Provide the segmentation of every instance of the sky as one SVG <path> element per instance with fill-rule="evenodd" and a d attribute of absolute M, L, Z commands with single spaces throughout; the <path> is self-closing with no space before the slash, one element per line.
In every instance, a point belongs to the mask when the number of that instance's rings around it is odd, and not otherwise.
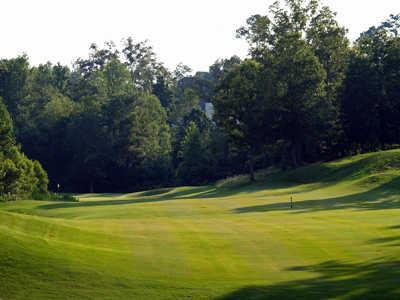
<path fill-rule="evenodd" d="M 235 30 L 244 24 L 247 18 L 255 13 L 266 14 L 268 6 L 275 0 L 111 0 L 1 0 L 0 31 L 1 35 L 0 58 L 9 58 L 25 53 L 30 57 L 31 63 L 35 65 L 49 61 L 54 63 L 58 62 L 69 65 L 79 57 L 87 57 L 90 44 L 94 42 L 98 44 L 111 40 L 118 44 L 125 37 L 132 36 L 135 41 L 149 40 L 159 58 L 168 67 L 172 69 L 179 63 L 184 63 L 196 71 L 205 70 L 218 58 L 227 58 L 235 54 L 244 57 L 247 53 L 247 42 L 235 38 Z M 391 14 L 400 13 L 400 0 L 326 0 L 323 2 L 338 12 L 338 21 L 349 29 L 349 38 L 353 40 L 363 31 L 383 21 Z"/>

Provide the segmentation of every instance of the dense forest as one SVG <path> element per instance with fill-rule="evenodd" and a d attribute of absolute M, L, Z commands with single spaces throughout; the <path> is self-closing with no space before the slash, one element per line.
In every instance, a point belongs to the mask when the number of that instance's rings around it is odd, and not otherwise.
<path fill-rule="evenodd" d="M 3 199 L 47 194 L 47 186 L 53 192 L 124 192 L 162 186 L 203 184 L 236 174 L 249 173 L 252 180 L 256 170 L 274 166 L 281 168 L 294 168 L 307 163 L 333 159 L 344 155 L 395 147 L 400 143 L 400 15 L 392 15 L 385 21 L 363 32 L 353 44 L 347 37 L 347 30 L 336 21 L 336 14 L 316 0 L 286 0 L 284 4 L 277 2 L 270 7 L 266 15 L 252 15 L 243 27 L 238 29 L 237 36 L 249 42 L 249 57 L 243 60 L 236 56 L 218 60 L 205 72 L 194 72 L 182 64 L 172 71 L 164 66 L 147 42 L 136 42 L 130 36 L 117 45 L 107 41 L 102 47 L 92 43 L 88 57 L 77 59 L 72 67 L 53 63 L 31 66 L 27 55 L 0 60 L 0 194 Z"/>

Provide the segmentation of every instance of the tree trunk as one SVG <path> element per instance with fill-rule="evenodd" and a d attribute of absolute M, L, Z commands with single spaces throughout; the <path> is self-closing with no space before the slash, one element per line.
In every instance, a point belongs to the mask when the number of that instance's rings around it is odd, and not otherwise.
<path fill-rule="evenodd" d="M 254 165 L 253 157 L 250 157 L 249 161 L 248 162 L 249 166 L 249 170 L 250 180 L 251 182 L 255 182 L 255 178 Z"/>
<path fill-rule="evenodd" d="M 297 142 L 293 142 L 292 145 L 291 149 L 291 153 L 292 163 L 295 168 L 297 168 L 299 165 L 299 151 L 300 153 L 299 144 Z"/>
<path fill-rule="evenodd" d="M 89 193 L 92 194 L 94 193 L 94 184 L 93 180 L 90 180 L 89 187 Z"/>

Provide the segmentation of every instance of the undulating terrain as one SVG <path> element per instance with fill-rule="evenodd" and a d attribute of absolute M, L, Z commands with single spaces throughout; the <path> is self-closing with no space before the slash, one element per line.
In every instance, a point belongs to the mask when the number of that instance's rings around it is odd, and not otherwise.
<path fill-rule="evenodd" d="M 273 174 L 260 179 L 254 184 L 229 183 L 214 186 L 167 188 L 131 194 L 109 194 L 79 195 L 80 202 L 17 201 L 0 205 L 0 299 L 249 299 L 365 299 L 400 298 L 400 150 L 394 150 L 363 155 L 328 163 L 315 164 L 292 171 Z M 294 201 L 294 207 L 290 208 L 290 196 Z"/>

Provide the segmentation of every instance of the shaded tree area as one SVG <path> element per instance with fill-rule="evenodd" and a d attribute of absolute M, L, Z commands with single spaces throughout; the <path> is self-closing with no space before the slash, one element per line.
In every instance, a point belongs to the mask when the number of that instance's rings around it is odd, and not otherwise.
<path fill-rule="evenodd" d="M 239 130 L 244 137 L 249 138 L 251 134 L 245 133 L 244 128 L 252 133 L 260 146 L 247 151 L 248 161 L 254 161 L 254 157 L 267 157 L 270 164 L 296 167 L 304 163 L 328 157 L 332 152 L 339 139 L 339 116 L 340 90 L 345 74 L 349 43 L 346 37 L 346 30 L 337 23 L 335 15 L 329 8 L 320 6 L 318 1 L 294 1 L 286 1 L 284 6 L 278 1 L 271 6 L 267 15 L 254 15 L 247 20 L 247 25 L 238 30 L 238 36 L 249 41 L 251 59 L 259 65 L 258 75 L 248 82 L 254 85 L 252 94 L 257 94 L 257 100 L 249 106 L 246 102 L 250 98 L 239 94 L 246 93 L 247 86 L 233 83 L 243 81 L 226 76 L 227 83 L 218 86 L 219 96 L 214 99 L 217 117 L 230 134 L 232 140 L 237 140 L 234 136 Z M 236 107 L 229 113 L 228 107 L 232 108 L 229 94 L 236 90 L 238 94 Z M 244 106 L 253 108 L 245 112 Z M 249 164 L 251 173 L 253 162 Z M 238 128 L 232 130 L 231 125 Z"/>
<path fill-rule="evenodd" d="M 399 132 L 400 49 L 399 42 L 400 17 L 394 15 L 377 27 L 373 27 L 361 34 L 359 39 L 351 46 L 346 36 L 347 30 L 336 21 L 336 14 L 316 0 L 287 0 L 282 3 L 278 1 L 271 5 L 267 14 L 250 16 L 246 25 L 237 30 L 238 37 L 243 38 L 249 43 L 249 57 L 223 76 L 216 88 L 217 93 L 213 100 L 216 110 L 215 120 L 227 133 L 230 143 L 238 145 L 245 155 L 250 176 L 254 179 L 254 166 L 259 168 L 271 165 L 279 165 L 286 168 L 355 153 L 396 147 L 400 143 Z"/>
<path fill-rule="evenodd" d="M 346 78 L 341 106 L 343 126 L 347 138 L 346 142 L 352 151 L 367 151 L 384 148 L 394 144 L 399 144 L 400 132 L 399 128 L 400 104 L 400 15 L 392 16 L 378 27 L 373 27 L 362 34 L 355 44 L 351 52 L 351 57 Z"/>
<path fill-rule="evenodd" d="M 291 168 L 315 161 L 332 159 L 344 155 L 394 147 L 400 143 L 400 16 L 394 14 L 385 22 L 362 33 L 357 41 L 351 45 L 347 37 L 347 30 L 336 21 L 336 14 L 317 0 L 287 0 L 272 4 L 266 14 L 250 16 L 246 25 L 237 30 L 238 36 L 249 42 L 249 56 L 243 60 L 236 56 L 218 60 L 205 72 L 192 73 L 190 67 L 180 64 L 171 72 L 158 59 L 148 42 L 136 42 L 131 38 L 124 39 L 119 46 L 110 41 L 101 46 L 91 44 L 88 57 L 77 59 L 72 67 L 49 63 L 31 67 L 27 56 L 0 60 L 0 94 L 12 119 L 16 141 L 27 156 L 40 162 L 48 173 L 52 190 L 79 192 L 107 192 L 128 191 L 182 184 L 205 184 L 224 177 L 247 172 L 254 181 L 256 170 L 272 166 Z"/>
<path fill-rule="evenodd" d="M 31 67 L 27 56 L 0 60 L 0 93 L 12 115 L 16 137 L 25 153 L 42 163 L 50 176 L 50 189 L 74 192 L 129 191 L 167 185 L 205 183 L 231 174 L 227 164 L 229 157 L 228 147 L 223 134 L 201 108 L 200 97 L 206 95 L 209 102 L 214 88 L 203 89 L 201 84 L 184 84 L 193 81 L 200 80 L 198 74 L 192 76 L 188 67 L 180 64 L 173 72 L 166 69 L 146 42 L 134 43 L 132 38 L 125 39 L 119 48 L 112 42 L 105 43 L 103 47 L 91 45 L 88 58 L 77 60 L 72 68 L 49 63 Z M 201 164 L 193 167 L 190 162 L 195 158 L 188 156 L 200 150 Z M 188 134 L 192 125 L 198 128 L 200 136 Z M 207 78 L 208 85 L 214 82 Z"/>
<path fill-rule="evenodd" d="M 36 197 L 46 196 L 48 185 L 48 178 L 46 173 L 39 162 L 28 159 L 21 151 L 15 140 L 11 118 L 1 97 L 0 99 L 0 201 L 7 200 L 12 200 L 18 197 Z"/>

